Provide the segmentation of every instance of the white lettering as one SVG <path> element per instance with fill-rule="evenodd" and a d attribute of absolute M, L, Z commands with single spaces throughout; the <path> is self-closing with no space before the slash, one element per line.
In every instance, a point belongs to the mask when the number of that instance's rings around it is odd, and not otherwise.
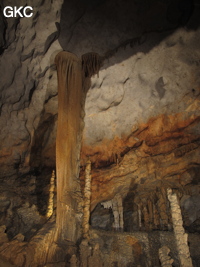
<path fill-rule="evenodd" d="M 24 11 L 24 16 L 27 17 L 31 17 L 33 14 L 33 12 L 30 12 L 29 16 L 28 14 L 27 16 L 26 10 L 29 9 L 33 11 L 33 9 L 31 6 L 27 6 L 26 8 L 25 6 L 23 13 Z"/>
<path fill-rule="evenodd" d="M 20 11 L 23 7 L 22 5 L 21 7 L 17 9 L 17 7 L 14 7 L 14 17 L 18 16 L 17 15 L 17 13 L 20 17 L 24 17 L 23 16 Z"/>
<path fill-rule="evenodd" d="M 3 13 L 5 17 L 18 17 L 16 16 L 25 17 L 32 17 L 33 13 L 33 8 L 30 6 L 25 6 L 27 7 L 20 6 L 18 9 L 16 6 L 12 7 L 11 6 L 7 6 L 3 9 Z M 29 11 L 31 10 L 32 12 Z"/>
<path fill-rule="evenodd" d="M 13 8 L 10 6 L 6 6 L 3 11 L 4 16 L 7 17 L 13 17 Z M 8 12 L 5 11 L 9 10 L 8 11 Z"/>

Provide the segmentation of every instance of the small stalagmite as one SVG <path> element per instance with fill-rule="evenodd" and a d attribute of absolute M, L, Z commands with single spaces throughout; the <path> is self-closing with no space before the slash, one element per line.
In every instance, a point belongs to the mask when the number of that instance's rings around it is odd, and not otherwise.
<path fill-rule="evenodd" d="M 192 260 L 191 260 L 189 248 L 188 243 L 188 236 L 184 229 L 180 206 L 178 201 L 176 193 L 174 193 L 173 194 L 172 189 L 168 188 L 167 191 L 167 195 L 170 202 L 172 219 L 174 232 L 175 236 L 176 243 L 181 267 L 192 267 Z"/>
<path fill-rule="evenodd" d="M 162 230 L 167 230 L 168 228 L 168 221 L 169 217 L 167 211 L 167 203 L 166 192 L 164 188 L 162 186 L 159 190 L 158 195 L 157 193 L 158 201 L 158 206 L 160 217 L 161 223 L 160 227 L 161 225 Z"/>
<path fill-rule="evenodd" d="M 48 205 L 46 215 L 47 218 L 50 218 L 51 217 L 53 213 L 54 203 L 54 198 L 55 182 L 55 172 L 53 169 L 52 174 L 50 181 L 49 196 Z"/>
<path fill-rule="evenodd" d="M 70 260 L 70 267 L 78 267 L 79 265 L 76 255 L 75 254 L 73 255 L 72 256 Z"/>
<path fill-rule="evenodd" d="M 144 206 L 143 209 L 144 222 L 145 230 L 148 231 L 151 229 L 149 227 L 150 223 L 150 219 L 148 211 L 146 206 Z"/>
<path fill-rule="evenodd" d="M 138 204 L 138 222 L 139 230 L 141 230 L 142 226 L 142 218 L 141 209 L 141 205 Z"/>
<path fill-rule="evenodd" d="M 153 203 L 152 199 L 148 199 L 147 203 L 148 207 L 149 215 L 149 230 L 152 230 L 153 226 Z"/>
<path fill-rule="evenodd" d="M 90 212 L 91 194 L 91 162 L 89 159 L 86 164 L 85 175 L 85 179 L 84 196 L 84 201 L 83 218 L 83 237 L 85 238 L 89 238 L 89 226 Z"/>
<path fill-rule="evenodd" d="M 158 214 L 157 205 L 155 204 L 153 204 L 153 225 L 154 229 L 159 229 L 160 223 L 159 212 Z"/>
<path fill-rule="evenodd" d="M 159 257 L 161 264 L 162 267 L 172 267 L 172 263 L 175 261 L 168 255 L 170 251 L 170 249 L 166 246 L 164 246 L 160 248 L 159 251 Z"/>

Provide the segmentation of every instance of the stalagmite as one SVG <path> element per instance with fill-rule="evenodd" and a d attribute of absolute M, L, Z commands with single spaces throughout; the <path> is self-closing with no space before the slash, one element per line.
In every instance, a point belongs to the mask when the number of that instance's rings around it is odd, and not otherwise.
<path fill-rule="evenodd" d="M 160 224 L 160 221 L 158 211 L 155 203 L 153 206 L 153 226 L 154 224 L 153 228 L 156 229 L 158 229 Z"/>
<path fill-rule="evenodd" d="M 80 267 L 88 267 L 89 262 L 88 262 L 89 260 L 90 255 L 91 257 L 92 247 L 88 244 L 88 240 L 87 239 L 83 239 L 79 247 L 80 248 L 79 253 L 80 251 Z"/>
<path fill-rule="evenodd" d="M 79 265 L 78 266 L 78 261 L 76 255 L 75 254 L 73 255 L 72 256 L 70 260 L 70 267 L 78 267 Z"/>
<path fill-rule="evenodd" d="M 89 258 L 88 263 L 88 267 L 103 267 L 102 259 L 101 254 L 100 248 L 98 243 L 96 243 L 92 251 L 92 255 Z"/>
<path fill-rule="evenodd" d="M 89 159 L 86 164 L 85 175 L 85 179 L 84 196 L 84 202 L 83 219 L 83 237 L 85 238 L 89 238 L 89 226 L 90 212 L 91 194 L 91 162 Z"/>
<path fill-rule="evenodd" d="M 114 217 L 114 221 L 113 228 L 118 231 L 119 231 L 120 227 L 120 216 L 118 208 L 118 204 L 116 200 L 115 201 L 115 197 L 112 201 L 112 208 Z"/>
<path fill-rule="evenodd" d="M 172 264 L 174 260 L 169 256 L 168 255 L 170 251 L 170 249 L 166 246 L 164 246 L 160 248 L 159 251 L 159 257 L 161 264 L 162 267 L 172 267 Z"/>
<path fill-rule="evenodd" d="M 123 203 L 122 198 L 120 194 L 117 194 L 116 198 L 117 197 L 118 208 L 119 216 L 119 226 L 121 231 L 123 231 L 124 227 L 123 211 Z"/>
<path fill-rule="evenodd" d="M 153 226 L 153 204 L 151 199 L 148 199 L 147 204 L 148 204 L 149 218 L 149 230 L 152 230 Z"/>
<path fill-rule="evenodd" d="M 184 229 L 180 206 L 178 202 L 177 195 L 174 193 L 172 193 L 172 189 L 167 189 L 167 193 L 169 201 L 170 201 L 171 211 L 173 226 L 176 242 L 179 258 L 181 267 L 192 267 L 192 261 L 190 255 L 188 243 L 188 236 Z"/>
<path fill-rule="evenodd" d="M 150 221 L 149 218 L 149 214 L 146 206 L 144 206 L 143 211 L 144 218 L 144 222 L 145 230 L 148 231 L 149 231 L 149 225 Z"/>
<path fill-rule="evenodd" d="M 168 221 L 167 204 L 166 193 L 164 188 L 162 188 L 158 191 L 160 192 L 157 194 L 158 199 L 158 203 L 159 213 L 161 221 L 161 229 L 163 230 L 167 230 L 168 228 Z"/>
<path fill-rule="evenodd" d="M 47 210 L 46 215 L 47 218 L 50 218 L 51 217 L 53 213 L 54 203 L 54 198 L 55 182 L 55 172 L 53 169 L 52 175 L 50 181 L 49 197 Z"/>
<path fill-rule="evenodd" d="M 140 231 L 142 227 L 141 211 L 141 207 L 142 206 L 138 205 L 138 224 Z"/>
<path fill-rule="evenodd" d="M 116 194 L 114 198 L 112 200 L 100 203 L 105 207 L 103 208 L 111 208 L 113 212 L 114 217 L 114 221 L 113 228 L 116 230 L 122 230 L 122 232 L 124 227 L 123 214 L 123 207 L 122 198 L 120 194 Z"/>

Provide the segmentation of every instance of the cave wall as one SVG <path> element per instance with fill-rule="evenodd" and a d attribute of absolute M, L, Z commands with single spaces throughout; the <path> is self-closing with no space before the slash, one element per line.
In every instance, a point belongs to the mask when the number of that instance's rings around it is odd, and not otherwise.
<path fill-rule="evenodd" d="M 1 177 L 15 175 L 45 166 L 55 167 L 55 144 L 57 116 L 57 95 L 56 74 L 53 65 L 55 54 L 61 49 L 80 55 L 89 52 L 97 52 L 105 59 L 99 78 L 93 78 L 91 88 L 86 101 L 86 124 L 83 142 L 84 146 L 97 146 L 99 142 L 101 147 L 110 140 L 127 136 L 142 123 L 146 123 L 149 118 L 163 114 L 181 113 L 189 103 L 184 106 L 184 102 L 192 101 L 198 96 L 199 84 L 199 57 L 198 18 L 199 6 L 197 1 L 185 1 L 187 11 L 180 5 L 179 1 L 172 2 L 164 1 L 135 1 L 125 4 L 121 1 L 80 1 L 64 1 L 61 13 L 61 23 L 59 24 L 59 15 L 55 10 L 60 9 L 61 3 L 55 3 L 52 9 L 48 1 L 39 1 L 34 4 L 34 16 L 29 19 L 25 18 L 19 19 L 12 18 L 6 19 L 1 16 L 2 29 L 1 34 L 1 45 L 3 53 L 1 57 L 1 73 L 4 73 L 1 84 L 1 122 L 2 126 L 1 143 Z M 109 147 L 109 154 L 117 154 L 118 152 Z M 111 156 L 101 156 L 103 161 Z M 56 40 L 60 31 L 59 44 Z M 14 62 L 7 65 L 3 62 Z M 54 15 L 50 15 L 51 8 Z M 117 148 L 120 152 L 124 148 Z M 173 105 L 179 101 L 179 105 Z"/>
<path fill-rule="evenodd" d="M 44 121 L 53 120 L 51 113 L 44 111 L 47 104 L 57 92 L 55 67 L 53 69 L 55 55 L 61 48 L 57 40 L 59 32 L 58 26 L 58 22 L 60 18 L 60 12 L 62 1 L 53 2 L 47 1 L 35 1 L 33 5 L 34 11 L 34 15 L 30 18 L 2 18 L 5 29 L 2 28 L 4 39 L 2 48 L 3 52 L 0 59 L 1 87 L 1 146 L 0 150 L 1 156 L 1 178 L 7 177 L 21 173 L 27 173 L 30 169 L 32 158 L 32 152 L 34 144 L 37 140 L 37 133 L 39 131 L 41 117 Z M 48 137 L 42 136 L 43 142 L 47 142 Z M 13 5 L 13 1 L 7 1 L 6 5 Z M 26 5 L 27 1 L 21 1 L 20 5 Z M 6 3 L 1 3 L 2 10 Z M 34 153 L 34 160 L 36 159 L 37 153 Z"/>

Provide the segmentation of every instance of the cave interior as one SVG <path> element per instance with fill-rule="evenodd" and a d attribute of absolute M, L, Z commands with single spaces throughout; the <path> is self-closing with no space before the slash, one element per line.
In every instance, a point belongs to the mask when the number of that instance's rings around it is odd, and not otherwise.
<path fill-rule="evenodd" d="M 199 0 L 100 0 L 38 0 L 31 4 L 34 10 L 32 18 L 4 18 L 2 10 L 7 4 L 12 6 L 14 1 L 0 2 L 0 71 L 1 75 L 0 98 L 0 266 L 39 267 L 104 267 L 151 267 L 180 267 L 200 267 L 200 61 L 200 4 Z M 30 5 L 30 1 L 21 0 L 20 5 Z"/>

